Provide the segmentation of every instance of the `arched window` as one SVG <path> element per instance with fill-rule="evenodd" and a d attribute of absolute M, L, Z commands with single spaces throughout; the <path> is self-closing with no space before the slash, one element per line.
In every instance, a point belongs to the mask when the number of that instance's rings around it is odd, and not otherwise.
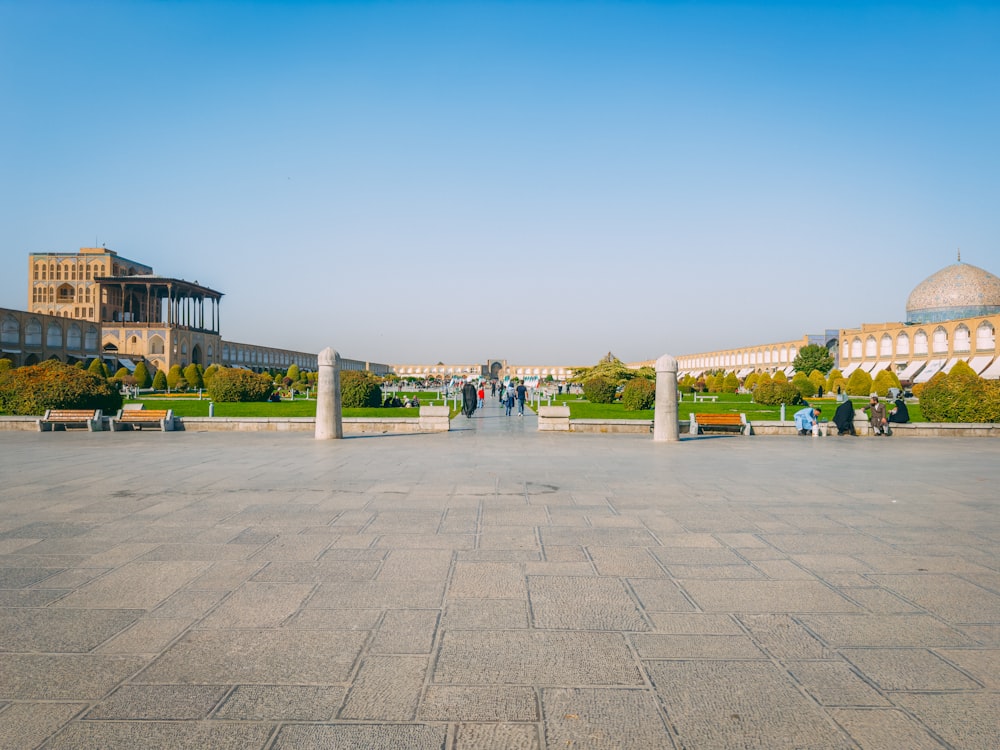
<path fill-rule="evenodd" d="M 873 358 L 877 356 L 877 343 L 875 337 L 869 334 L 865 341 L 865 357 Z"/>
<path fill-rule="evenodd" d="M 95 327 L 91 326 L 87 330 L 84 337 L 84 349 L 87 351 L 97 351 L 98 347 L 99 330 Z"/>
<path fill-rule="evenodd" d="M 15 345 L 19 343 L 20 333 L 20 327 L 16 318 L 11 315 L 6 315 L 0 327 L 0 343 Z"/>
<path fill-rule="evenodd" d="M 964 324 L 960 324 L 954 331 L 953 348 L 955 352 L 970 352 L 971 338 L 969 329 Z"/>
<path fill-rule="evenodd" d="M 862 343 L 860 337 L 855 337 L 851 343 L 851 358 L 857 359 L 861 358 L 862 354 Z"/>
<path fill-rule="evenodd" d="M 933 353 L 948 353 L 948 337 L 947 332 L 944 328 L 940 326 L 933 331 L 932 347 Z"/>
<path fill-rule="evenodd" d="M 910 352 L 910 340 L 908 334 L 904 332 L 898 334 L 896 341 L 896 355 L 899 357 L 904 356 L 908 356 Z"/>
<path fill-rule="evenodd" d="M 163 338 L 158 335 L 153 335 L 149 341 L 149 353 L 152 355 L 162 355 L 165 351 L 165 344 Z"/>
<path fill-rule="evenodd" d="M 891 357 L 893 353 L 892 348 L 892 337 L 887 333 L 880 338 L 880 352 L 879 350 L 880 357 Z"/>
<path fill-rule="evenodd" d="M 913 342 L 914 352 L 915 355 L 926 355 L 928 352 L 928 342 L 927 335 L 924 330 L 919 330 L 915 333 Z"/>
<path fill-rule="evenodd" d="M 66 345 L 69 350 L 80 350 L 82 347 L 82 331 L 79 325 L 75 323 L 71 323 L 67 330 L 67 340 Z"/>
<path fill-rule="evenodd" d="M 53 321 L 47 326 L 46 335 L 46 346 L 52 348 L 62 347 L 63 343 L 63 331 L 60 325 Z"/>
<path fill-rule="evenodd" d="M 984 321 L 978 326 L 976 336 L 976 346 L 977 350 L 993 350 L 995 347 L 995 329 L 989 321 Z"/>

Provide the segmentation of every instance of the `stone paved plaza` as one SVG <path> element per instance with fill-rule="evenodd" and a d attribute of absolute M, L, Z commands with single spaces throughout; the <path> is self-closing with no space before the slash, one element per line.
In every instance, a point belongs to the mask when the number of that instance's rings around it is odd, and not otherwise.
<path fill-rule="evenodd" d="M 493 402 L 473 420 L 457 419 L 451 433 L 314 440 L 308 433 L 0 433 L 0 748 L 386 748 L 464 750 L 523 748 L 767 748 L 864 749 L 997 748 L 1000 743 L 1000 442 L 989 440 L 910 440 L 706 437 L 656 445 L 649 437 L 537 433 L 534 416 L 505 418 Z"/>

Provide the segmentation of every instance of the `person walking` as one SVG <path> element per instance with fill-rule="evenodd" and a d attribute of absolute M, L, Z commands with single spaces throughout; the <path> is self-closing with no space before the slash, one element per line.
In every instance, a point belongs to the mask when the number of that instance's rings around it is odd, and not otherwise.
<path fill-rule="evenodd" d="M 483 408 L 485 403 L 485 389 L 483 385 L 480 385 L 477 392 L 477 408 Z"/>
<path fill-rule="evenodd" d="M 501 392 L 501 400 L 505 407 L 505 415 L 509 417 L 512 413 L 513 406 L 515 398 L 515 393 L 512 385 L 508 384 Z"/>
<path fill-rule="evenodd" d="M 515 390 L 518 403 L 518 417 L 524 417 L 524 408 L 527 395 L 527 389 L 522 382 L 517 385 Z"/>
<path fill-rule="evenodd" d="M 478 396 L 476 387 L 471 381 L 467 381 L 462 388 L 463 403 L 462 412 L 467 418 L 471 418 L 477 407 L 477 402 Z"/>

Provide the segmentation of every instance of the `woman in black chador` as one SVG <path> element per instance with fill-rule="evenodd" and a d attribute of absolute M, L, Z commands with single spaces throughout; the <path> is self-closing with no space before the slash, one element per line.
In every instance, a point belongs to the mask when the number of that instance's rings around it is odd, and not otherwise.
<path fill-rule="evenodd" d="M 471 418 L 477 407 L 478 394 L 476 386 L 470 381 L 467 381 L 462 388 L 463 403 L 462 412 L 467 418 Z"/>
<path fill-rule="evenodd" d="M 848 399 L 840 403 L 835 412 L 833 420 L 838 430 L 838 435 L 856 435 L 854 424 L 854 407 L 852 402 Z"/>

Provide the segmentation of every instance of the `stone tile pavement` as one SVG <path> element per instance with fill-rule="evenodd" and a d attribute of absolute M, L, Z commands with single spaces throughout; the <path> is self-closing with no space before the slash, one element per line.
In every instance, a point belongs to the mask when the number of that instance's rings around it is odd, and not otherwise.
<path fill-rule="evenodd" d="M 370 436 L 320 442 L 303 433 L 0 433 L 0 748 L 430 748 L 439 749 L 555 748 L 962 748 L 992 750 L 1000 746 L 1000 443 L 990 440 L 881 440 L 709 437 L 655 445 L 647 436 L 539 434 L 533 416 L 507 418 L 490 404 L 448 434 Z"/>

